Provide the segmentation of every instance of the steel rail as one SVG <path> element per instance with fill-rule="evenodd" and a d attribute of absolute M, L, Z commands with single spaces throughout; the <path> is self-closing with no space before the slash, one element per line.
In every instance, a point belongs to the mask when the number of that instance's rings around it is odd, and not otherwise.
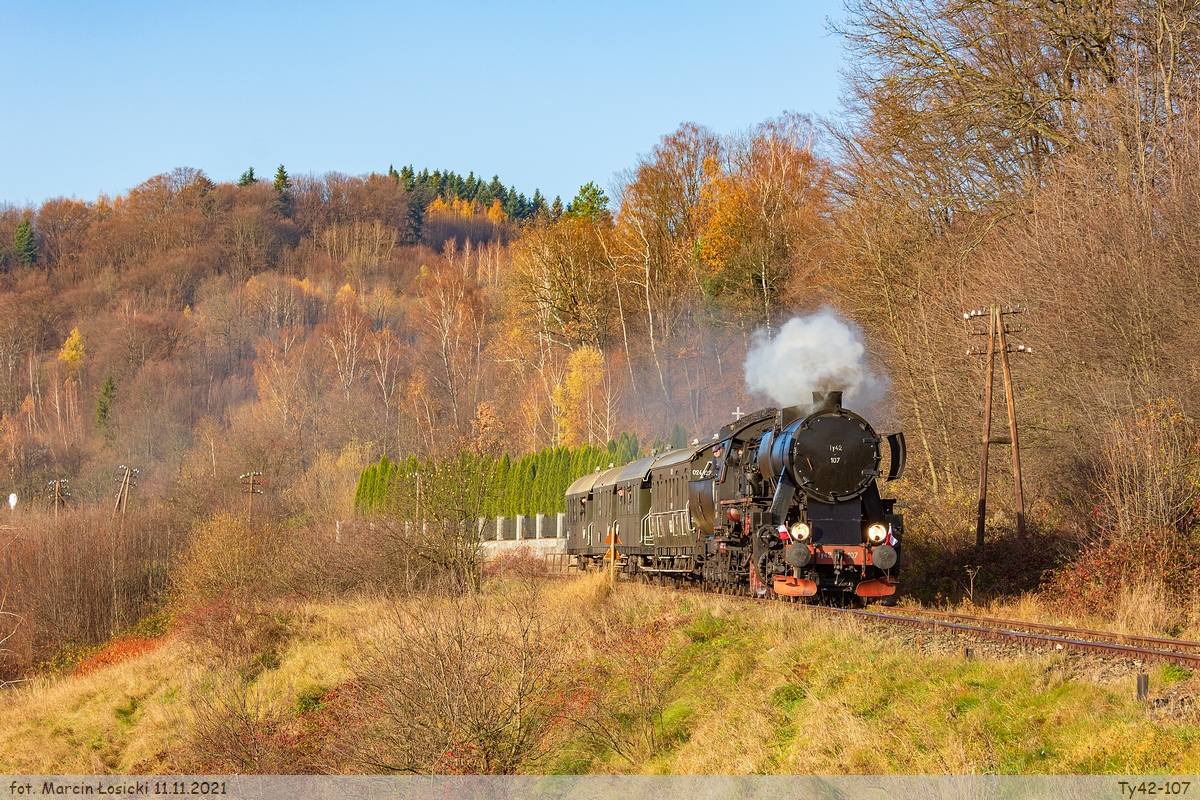
<path fill-rule="evenodd" d="M 925 619 L 851 609 L 809 606 L 814 608 L 845 613 L 873 620 L 914 627 L 938 628 L 1002 642 L 1008 641 L 1037 646 L 1051 646 L 1080 651 L 1147 661 L 1169 662 L 1200 669 L 1200 655 L 1180 652 L 1030 633 L 1022 633 L 995 628 L 968 625 L 935 619 Z"/>
<path fill-rule="evenodd" d="M 1190 651 L 1200 651 L 1200 642 L 1154 637 L 1049 624 L 1007 619 L 994 618 L 922 609 L 900 609 L 891 613 L 895 616 L 915 614 L 949 620 L 955 620 L 972 623 L 982 623 L 1005 627 L 1072 635 L 1078 637 L 1113 640 L 1117 643 L 1123 642 L 1141 646 L 1175 648 Z"/>
<path fill-rule="evenodd" d="M 870 621 L 920 628 L 937 629 L 1000 642 L 1007 642 L 1036 647 L 1050 647 L 1151 662 L 1173 663 L 1200 670 L 1200 655 L 1178 651 L 1033 633 L 1024 633 L 1002 629 L 1005 624 L 1042 625 L 1038 623 L 1020 623 L 1015 621 L 915 610 L 911 612 L 951 618 L 959 617 L 986 623 L 997 623 L 999 627 L 963 624 L 942 619 L 929 619 L 892 613 L 885 613 L 804 603 L 792 606 L 816 612 L 848 614 Z M 1076 634 L 1089 634 L 1099 637 L 1124 637 L 1167 646 L 1197 647 L 1200 643 L 1181 640 L 1162 639 L 1047 625 L 1046 628 L 1056 628 Z M 758 602 L 777 602 L 775 597 L 759 597 L 739 593 L 727 596 L 739 597 Z"/>
<path fill-rule="evenodd" d="M 1186 649 L 1200 649 L 1200 642 L 1195 642 L 1052 625 L 925 610 L 903 610 L 899 613 L 886 613 L 802 603 L 794 606 L 812 611 L 853 615 L 867 620 L 913 627 L 933 628 L 1001 642 L 1008 642 L 1037 647 L 1049 647 L 1145 661 L 1173 663 L 1200 670 L 1200 654 L 1160 648 L 1175 647 Z M 1023 627 L 1028 629 L 1090 637 L 1094 639 L 1115 639 L 1156 646 L 1149 647 L 1051 635 L 1044 633 L 1025 633 L 1003 629 L 1007 627 Z M 743 597 L 750 600 L 775 602 L 778 598 L 760 597 L 737 592 L 724 596 Z M 674 591 L 709 593 L 696 587 L 676 587 Z M 951 621 L 955 619 L 983 624 L 969 625 Z M 903 615 L 906 613 L 925 615 L 934 619 Z M 990 623 L 997 627 L 986 627 Z"/>

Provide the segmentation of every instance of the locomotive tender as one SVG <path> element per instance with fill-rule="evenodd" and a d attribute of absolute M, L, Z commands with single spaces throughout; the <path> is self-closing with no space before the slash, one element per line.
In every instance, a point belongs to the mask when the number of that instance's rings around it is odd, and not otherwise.
<path fill-rule="evenodd" d="M 583 476 L 567 488 L 567 550 L 575 564 L 584 570 L 615 554 L 617 568 L 632 575 L 662 576 L 702 583 L 716 589 L 797 597 L 852 595 L 865 600 L 895 595 L 904 518 L 894 510 L 894 500 L 881 498 L 878 486 L 884 441 L 864 418 L 841 406 L 842 392 L 814 392 L 814 409 L 806 414 L 800 407 L 766 408 L 723 427 L 707 441 Z M 891 454 L 887 481 L 901 477 L 906 459 L 903 433 L 886 436 Z"/>

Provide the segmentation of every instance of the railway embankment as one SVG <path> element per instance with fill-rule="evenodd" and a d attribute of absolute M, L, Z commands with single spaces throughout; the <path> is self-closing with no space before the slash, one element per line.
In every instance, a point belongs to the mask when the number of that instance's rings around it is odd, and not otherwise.
<path fill-rule="evenodd" d="M 118 649 L 83 668 L 23 684 L 0 694 L 0 768 L 19 773 L 168 772 L 377 772 L 392 769 L 424 772 L 711 773 L 1139 773 L 1200 771 L 1200 679 L 1187 668 L 1064 650 L 1021 647 L 945 629 L 918 629 L 739 598 L 623 583 L 610 587 L 603 575 L 551 581 L 514 577 L 490 581 L 480 595 L 394 598 L 368 596 L 329 602 L 293 597 L 262 604 L 235 598 L 178 615 L 156 646 Z M 1148 698 L 1139 702 L 1135 686 L 1137 673 L 1149 675 Z"/>

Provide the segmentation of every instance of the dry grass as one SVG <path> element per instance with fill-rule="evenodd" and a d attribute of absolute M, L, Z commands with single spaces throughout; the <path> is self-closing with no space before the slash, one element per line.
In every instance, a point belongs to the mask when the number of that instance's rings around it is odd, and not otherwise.
<path fill-rule="evenodd" d="M 1072 609 L 1042 595 L 1030 593 L 977 606 L 966 600 L 951 609 L 960 613 L 985 615 L 1001 618 L 1093 629 L 1148 636 L 1178 638 L 1200 642 L 1200 591 L 1188 597 L 1181 597 L 1167 588 L 1161 581 L 1146 579 L 1138 583 L 1124 584 L 1116 591 L 1113 613 L 1087 614 L 1072 613 Z M 916 603 L 902 602 L 901 607 L 920 608 Z"/>
<path fill-rule="evenodd" d="M 85 774 L 138 771 L 153 772 L 162 761 L 160 754 L 172 748 L 173 716 L 179 705 L 180 668 L 185 655 L 182 643 L 173 641 L 148 654 L 80 676 L 57 679 L 38 679 L 6 693 L 0 701 L 0 770 L 11 773 L 40 774 Z"/>
<path fill-rule="evenodd" d="M 1049 654 L 999 662 L 927 655 L 850 623 L 786 606 L 619 584 L 612 590 L 603 574 L 541 584 L 537 606 L 560 625 L 545 632 L 570 680 L 562 718 L 572 724 L 556 729 L 549 761 L 535 760 L 540 771 L 619 773 L 969 773 L 1184 772 L 1200 770 L 1194 743 L 1200 731 L 1187 700 L 1174 700 L 1171 714 L 1144 708 L 1127 692 L 1073 676 L 1069 659 Z M 30 684 L 0 696 L 0 770 L 36 773 L 144 772 L 219 769 L 366 772 L 355 714 L 371 711 L 356 688 L 394 626 L 399 602 L 410 615 L 451 601 L 366 597 L 335 604 L 278 604 L 269 610 L 282 632 L 260 641 L 276 648 L 275 658 L 256 662 L 251 648 L 231 659 L 201 638 L 175 637 L 156 650 L 84 675 Z M 1158 669 L 1152 673 L 1152 693 L 1192 694 L 1195 679 Z M 1052 618 L 1049 609 L 1028 598 L 994 610 L 1025 618 Z M 1128 626 L 1162 624 L 1136 615 L 1159 600 L 1152 592 L 1130 596 Z M 486 586 L 483 609 L 500 609 L 499 596 L 520 586 Z"/>
<path fill-rule="evenodd" d="M 179 772 L 191 760 L 189 747 L 199 717 L 214 704 L 205 702 L 222 671 L 212 665 L 208 655 L 197 650 L 197 641 L 178 636 L 162 640 L 158 647 L 112 664 L 97 664 L 85 674 L 32 680 L 0 695 L 0 772 L 35 774 L 66 774 Z M 351 677 L 358 646 L 354 637 L 366 620 L 377 619 L 380 612 L 378 601 L 363 599 L 335 605 L 303 605 L 290 608 L 298 634 L 290 638 L 277 666 L 257 676 L 249 701 L 289 711 L 295 707 L 297 696 L 318 686 L 335 686 Z"/>
<path fill-rule="evenodd" d="M 1186 772 L 1200 765 L 1192 744 L 1198 734 L 1195 721 L 1161 727 L 1131 697 L 1072 677 L 1061 656 L 1044 656 L 1008 661 L 966 661 L 950 656 L 925 657 L 881 642 L 853 623 L 816 617 L 785 608 L 757 607 L 722 614 L 728 621 L 722 639 L 747 638 L 704 669 L 705 685 L 722 687 L 720 691 L 684 692 L 679 701 L 692 706 L 685 742 L 658 768 L 674 773 L 714 772 L 839 774 L 850 773 L 1055 773 L 1160 770 Z M 1155 673 L 1151 690 L 1159 693 L 1166 682 L 1161 670 Z M 698 602 L 700 614 L 715 612 L 706 598 Z M 744 653 L 750 649 L 753 666 L 731 656 Z"/>

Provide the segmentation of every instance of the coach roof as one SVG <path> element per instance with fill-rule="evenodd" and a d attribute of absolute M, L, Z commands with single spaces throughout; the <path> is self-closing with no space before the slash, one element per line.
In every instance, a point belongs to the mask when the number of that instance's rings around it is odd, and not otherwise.
<path fill-rule="evenodd" d="M 634 480 L 644 480 L 648 474 L 657 456 L 651 455 L 632 462 L 626 465 L 618 477 L 618 482 L 624 482 Z"/>
<path fill-rule="evenodd" d="M 566 491 L 567 496 L 587 494 L 592 490 L 593 486 L 602 473 L 599 470 L 586 474 L 577 479 L 570 485 Z"/>
<path fill-rule="evenodd" d="M 694 446 L 667 452 L 659 456 L 652 465 L 652 469 L 658 469 L 673 466 L 690 461 L 695 455 L 700 446 Z M 706 442 L 705 446 L 711 443 Z"/>

